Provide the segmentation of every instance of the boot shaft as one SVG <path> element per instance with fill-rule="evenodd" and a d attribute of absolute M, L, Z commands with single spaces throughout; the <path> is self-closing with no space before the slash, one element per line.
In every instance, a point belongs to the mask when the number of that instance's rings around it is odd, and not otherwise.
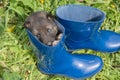
<path fill-rule="evenodd" d="M 74 5 L 64 5 L 66 6 L 62 6 L 57 9 L 56 13 L 58 21 L 64 26 L 66 30 L 66 34 L 67 38 L 68 38 L 75 41 L 81 41 L 87 39 L 92 36 L 93 36 L 94 33 L 98 31 L 98 30 L 105 18 L 105 14 L 101 11 L 95 8 L 90 7 L 86 6 Z"/>

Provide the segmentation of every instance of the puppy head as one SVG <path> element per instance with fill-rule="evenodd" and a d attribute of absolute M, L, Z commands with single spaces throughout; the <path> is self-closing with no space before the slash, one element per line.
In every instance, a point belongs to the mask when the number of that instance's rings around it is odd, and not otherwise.
<path fill-rule="evenodd" d="M 37 36 L 38 39 L 45 44 L 50 45 L 51 45 L 54 40 L 55 40 L 58 30 L 58 28 L 55 22 L 54 23 L 54 18 L 49 14 L 48 14 L 45 12 L 37 12 L 35 13 L 34 13 L 27 18 L 24 24 L 24 27 L 30 30 L 33 34 L 33 35 Z"/>

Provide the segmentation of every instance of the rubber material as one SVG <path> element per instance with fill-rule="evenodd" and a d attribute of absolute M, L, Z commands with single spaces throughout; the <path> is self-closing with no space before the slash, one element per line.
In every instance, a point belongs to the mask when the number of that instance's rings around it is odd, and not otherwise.
<path fill-rule="evenodd" d="M 35 54 L 38 60 L 37 64 L 38 68 L 42 73 L 49 74 L 55 74 L 65 76 L 70 78 L 79 79 L 87 78 L 92 76 L 99 72 L 102 68 L 103 67 L 103 63 L 101 58 L 95 55 L 89 54 L 74 54 L 68 53 L 64 47 L 64 38 L 65 32 L 63 31 L 65 31 L 63 26 L 56 21 L 56 22 L 60 29 L 63 33 L 63 35 L 61 39 L 57 45 L 53 46 L 48 46 L 42 43 L 28 30 L 27 31 L 29 38 L 29 39 L 31 43 L 34 47 Z"/>

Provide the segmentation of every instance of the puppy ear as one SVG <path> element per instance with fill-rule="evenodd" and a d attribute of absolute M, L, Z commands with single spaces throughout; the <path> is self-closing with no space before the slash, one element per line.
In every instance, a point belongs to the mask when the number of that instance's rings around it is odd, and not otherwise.
<path fill-rule="evenodd" d="M 52 20 L 54 20 L 55 17 L 50 13 L 47 13 L 46 17 L 47 15 L 47 19 Z"/>
<path fill-rule="evenodd" d="M 25 28 L 29 28 L 31 25 L 30 21 L 26 21 L 23 25 Z"/>

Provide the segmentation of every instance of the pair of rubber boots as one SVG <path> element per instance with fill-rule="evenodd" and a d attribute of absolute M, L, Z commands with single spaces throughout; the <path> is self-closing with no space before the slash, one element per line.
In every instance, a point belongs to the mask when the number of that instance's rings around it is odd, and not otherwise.
<path fill-rule="evenodd" d="M 38 69 L 42 72 L 46 74 L 56 74 L 65 76 L 70 78 L 79 79 L 87 78 L 92 76 L 99 72 L 102 68 L 103 66 L 103 62 L 101 58 L 95 55 L 87 54 L 73 54 L 66 51 L 65 44 L 67 45 L 68 49 L 72 50 L 77 49 L 82 49 L 84 48 L 96 50 L 100 51 L 111 52 L 119 50 L 120 42 L 120 35 L 110 31 L 100 30 L 99 32 L 98 30 L 105 18 L 105 14 L 101 11 L 95 8 L 90 7 L 86 6 L 74 5 L 63 5 L 65 6 L 60 6 L 56 11 L 56 13 L 58 21 L 56 21 L 56 23 L 63 34 L 62 38 L 60 39 L 59 43 L 54 46 L 48 46 L 39 41 L 28 29 L 27 32 L 30 40 L 34 47 L 37 59 L 38 59 Z M 65 30 L 64 28 L 65 26 Z"/>

